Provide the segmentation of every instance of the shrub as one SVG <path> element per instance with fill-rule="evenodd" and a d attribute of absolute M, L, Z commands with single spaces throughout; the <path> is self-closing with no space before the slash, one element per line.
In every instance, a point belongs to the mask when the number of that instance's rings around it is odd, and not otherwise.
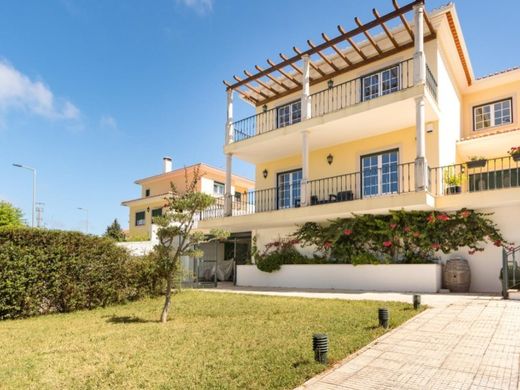
<path fill-rule="evenodd" d="M 156 273 L 150 260 L 146 258 L 136 258 L 129 255 L 126 249 L 119 247 L 111 240 L 81 233 L 24 228 L 0 228 L 0 319 L 30 316 L 55 312 L 68 312 L 80 309 L 88 309 L 137 298 L 157 292 Z"/>
<path fill-rule="evenodd" d="M 255 255 L 255 261 L 258 269 L 265 272 L 273 272 L 279 270 L 283 264 L 317 264 L 326 262 L 323 257 L 315 256 L 311 258 L 302 255 L 294 246 L 299 243 L 296 239 L 281 239 L 270 243 L 266 245 L 264 251 Z"/>

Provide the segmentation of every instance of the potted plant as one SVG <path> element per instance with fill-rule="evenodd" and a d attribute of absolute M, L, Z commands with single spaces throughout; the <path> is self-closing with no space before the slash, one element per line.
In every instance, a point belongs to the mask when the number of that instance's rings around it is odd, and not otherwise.
<path fill-rule="evenodd" d="M 514 161 L 520 161 L 520 146 L 514 146 L 516 147 L 511 147 L 511 148 L 508 152 L 508 154 L 512 157 Z"/>
<path fill-rule="evenodd" d="M 462 173 L 456 173 L 456 166 L 451 166 L 446 169 L 444 173 L 444 182 L 446 186 L 446 194 L 456 194 L 461 193 L 462 189 L 461 187 L 462 179 Z"/>
<path fill-rule="evenodd" d="M 470 156 L 469 161 L 466 162 L 467 167 L 470 168 L 481 168 L 486 166 L 487 161 L 485 157 L 481 156 Z"/>

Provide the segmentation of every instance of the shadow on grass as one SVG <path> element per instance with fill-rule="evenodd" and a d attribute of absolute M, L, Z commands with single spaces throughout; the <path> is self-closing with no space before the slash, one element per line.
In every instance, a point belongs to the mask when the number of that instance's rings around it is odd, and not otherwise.
<path fill-rule="evenodd" d="M 313 363 L 309 360 L 307 359 L 304 359 L 297 361 L 292 364 L 293 368 L 300 368 L 298 367 L 311 364 Z"/>
<path fill-rule="evenodd" d="M 119 324 L 124 324 L 141 323 L 145 323 L 158 322 L 156 321 L 145 320 L 139 317 L 133 316 L 118 316 L 112 315 L 114 316 L 110 316 L 107 320 L 108 323 Z"/>

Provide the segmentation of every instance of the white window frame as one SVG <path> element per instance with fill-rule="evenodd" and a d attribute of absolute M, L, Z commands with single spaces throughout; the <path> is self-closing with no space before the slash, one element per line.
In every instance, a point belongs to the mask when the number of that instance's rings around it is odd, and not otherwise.
<path fill-rule="evenodd" d="M 276 113 L 277 117 L 276 120 L 277 124 L 277 128 L 285 127 L 301 121 L 301 99 L 293 102 L 280 106 L 276 108 Z M 282 117 L 280 114 L 281 111 L 287 109 L 289 110 L 288 115 L 288 121 L 281 122 Z M 300 104 L 299 110 L 300 114 L 298 118 L 294 118 L 294 114 L 299 111 L 294 107 Z"/>
<path fill-rule="evenodd" d="M 277 173 L 277 209 L 293 208 L 296 207 L 296 203 L 301 200 L 301 192 L 302 168 L 298 169 Z M 285 176 L 288 180 L 281 182 L 281 178 Z M 284 195 L 288 195 L 287 199 L 288 203 L 283 202 L 286 198 L 285 199 Z"/>
<path fill-rule="evenodd" d="M 361 78 L 361 93 L 362 101 L 366 101 L 382 96 L 396 92 L 401 90 L 401 64 L 395 65 L 370 74 L 366 75 Z M 383 74 L 386 72 L 390 72 L 394 69 L 398 70 L 397 71 L 397 86 L 395 90 L 391 88 L 383 92 Z M 377 76 L 377 93 L 369 96 L 365 96 L 365 82 L 373 78 L 375 76 Z"/>
<path fill-rule="evenodd" d="M 224 196 L 225 194 L 225 184 L 217 181 L 214 181 L 213 184 L 213 194 L 216 196 Z"/>
<path fill-rule="evenodd" d="M 512 97 L 507 98 L 496 101 L 476 106 L 473 107 L 473 131 L 479 131 L 499 126 L 513 124 L 513 113 L 512 108 L 513 106 L 512 101 Z M 496 123 L 497 118 L 495 116 L 495 106 L 499 104 L 501 105 L 507 102 L 509 106 L 509 121 L 507 122 Z M 489 108 L 489 126 L 484 126 L 483 112 L 485 108 Z M 481 120 L 477 122 L 477 110 L 481 110 Z M 482 126 L 478 127 L 481 122 Z M 505 108 L 501 108 L 501 112 L 502 110 Z"/>
<path fill-rule="evenodd" d="M 362 198 L 368 198 L 399 193 L 399 169 L 400 159 L 399 161 L 400 154 L 399 149 L 392 149 L 379 152 L 360 156 L 361 174 L 361 178 L 362 182 L 361 189 Z M 396 179 L 397 188 L 395 191 L 391 191 L 383 192 L 383 174 L 382 170 L 383 166 L 382 158 L 384 154 L 388 154 L 396 152 L 397 156 L 396 162 L 397 168 L 397 181 Z M 377 156 L 377 194 L 365 194 L 364 172 L 363 159 L 373 157 Z M 388 184 L 391 185 L 392 181 Z"/>

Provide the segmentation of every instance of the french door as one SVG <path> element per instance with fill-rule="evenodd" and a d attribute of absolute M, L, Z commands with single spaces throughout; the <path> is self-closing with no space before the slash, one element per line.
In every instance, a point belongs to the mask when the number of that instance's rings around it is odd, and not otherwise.
<path fill-rule="evenodd" d="M 361 157 L 362 185 L 363 197 L 368 197 L 394 193 L 398 193 L 398 149 Z"/>
<path fill-rule="evenodd" d="M 277 179 L 277 205 L 278 209 L 297 207 L 300 203 L 301 191 L 302 169 L 279 173 Z"/>

